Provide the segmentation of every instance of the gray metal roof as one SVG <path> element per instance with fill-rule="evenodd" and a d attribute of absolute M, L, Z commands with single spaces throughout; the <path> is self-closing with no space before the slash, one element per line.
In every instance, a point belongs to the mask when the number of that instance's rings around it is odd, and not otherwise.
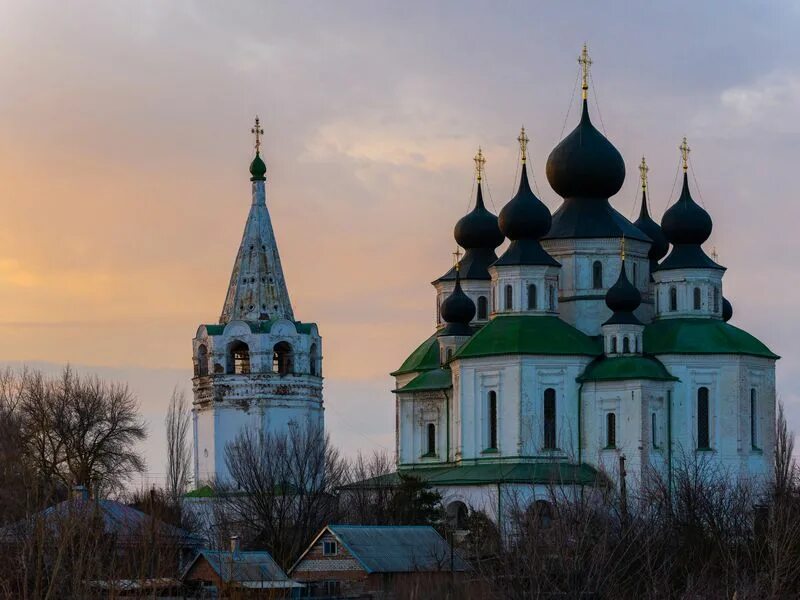
<path fill-rule="evenodd" d="M 223 581 L 243 583 L 252 582 L 291 582 L 284 571 L 277 565 L 268 552 L 262 551 L 240 551 L 233 553 L 228 551 L 202 550 L 195 559 L 192 564 L 202 555 Z"/>
<path fill-rule="evenodd" d="M 450 571 L 450 548 L 446 541 L 430 526 L 369 526 L 331 525 L 327 528 L 362 565 L 368 573 L 390 573 L 424 571 Z M 453 558 L 453 568 L 457 571 L 466 571 L 470 566 L 455 552 Z"/>

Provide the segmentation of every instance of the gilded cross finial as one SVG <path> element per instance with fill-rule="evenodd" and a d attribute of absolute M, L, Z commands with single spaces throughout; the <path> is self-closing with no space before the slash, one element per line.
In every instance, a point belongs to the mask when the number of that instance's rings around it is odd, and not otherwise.
<path fill-rule="evenodd" d="M 522 164 L 526 164 L 527 150 L 527 145 L 530 140 L 526 134 L 524 126 L 522 126 L 520 134 L 517 140 L 519 142 L 521 153 L 521 160 Z"/>
<path fill-rule="evenodd" d="M 643 192 L 646 192 L 647 188 L 647 174 L 649 169 L 646 163 L 645 157 L 643 156 L 639 167 L 641 184 Z"/>
<path fill-rule="evenodd" d="M 624 262 L 625 258 L 625 238 L 624 233 L 621 240 L 621 251 L 620 253 L 622 261 Z"/>
<path fill-rule="evenodd" d="M 454 252 L 453 253 L 454 261 L 454 265 L 457 272 L 460 271 L 460 259 L 462 255 L 460 248 L 457 247 L 456 251 Z"/>
<path fill-rule="evenodd" d="M 683 140 L 679 148 L 681 153 L 683 165 L 683 170 L 685 173 L 688 169 L 688 157 L 691 150 L 687 142 L 687 138 L 683 136 Z"/>
<path fill-rule="evenodd" d="M 260 126 L 260 121 L 258 116 L 256 116 L 254 126 L 251 130 L 251 133 L 255 135 L 255 149 L 257 154 L 260 154 L 261 137 L 264 133 L 264 130 Z"/>
<path fill-rule="evenodd" d="M 588 88 L 588 82 L 590 66 L 592 65 L 592 61 L 588 53 L 588 48 L 586 43 L 584 43 L 581 54 L 578 59 L 578 63 L 580 64 L 582 71 L 582 98 L 587 100 Z"/>
<path fill-rule="evenodd" d="M 483 155 L 481 148 L 479 147 L 478 151 L 474 158 L 477 180 L 479 182 L 481 182 L 483 173 L 486 160 Z"/>

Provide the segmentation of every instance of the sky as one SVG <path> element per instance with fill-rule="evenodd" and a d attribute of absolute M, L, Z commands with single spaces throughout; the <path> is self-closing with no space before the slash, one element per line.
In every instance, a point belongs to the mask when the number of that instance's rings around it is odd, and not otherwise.
<path fill-rule="evenodd" d="M 643 154 L 648 156 L 652 209 L 658 219 L 679 191 L 674 187 L 681 137 L 688 136 L 698 198 L 712 215 L 715 230 L 709 243 L 725 266 L 724 293 L 734 306 L 734 324 L 755 334 L 779 354 L 778 390 L 795 429 L 800 429 L 800 279 L 796 164 L 800 154 L 800 7 L 798 2 L 334 2 L 28 2 L 0 0 L 0 362 L 53 371 L 68 363 L 83 371 L 130 383 L 151 429 L 144 451 L 154 481 L 164 472 L 164 412 L 172 389 L 191 390 L 191 341 L 199 324 L 217 321 L 249 205 L 252 118 L 258 113 L 265 132 L 262 153 L 268 165 L 268 201 L 296 318 L 318 323 L 324 342 L 326 422 L 334 443 L 346 453 L 394 448 L 392 379 L 387 375 L 434 329 L 434 291 L 429 282 L 448 270 L 454 245 L 451 229 L 472 202 L 473 157 L 479 144 L 485 153 L 490 208 L 497 212 L 512 195 L 518 166 L 516 136 L 523 123 L 530 138 L 529 155 L 539 194 L 552 211 L 561 203 L 543 176 L 547 154 L 577 122 L 577 55 L 586 41 L 593 59 L 591 109 L 594 121 L 624 155 L 629 177 L 612 204 L 627 217 L 634 216 L 638 183 L 636 167 Z"/>

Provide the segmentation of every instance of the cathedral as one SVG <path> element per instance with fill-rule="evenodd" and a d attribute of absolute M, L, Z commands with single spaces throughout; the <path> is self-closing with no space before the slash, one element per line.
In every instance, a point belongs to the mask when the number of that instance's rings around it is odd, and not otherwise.
<path fill-rule="evenodd" d="M 260 155 L 260 137 L 263 133 L 257 117 L 252 131 L 256 138 L 256 154 L 250 166 L 251 206 L 234 264 L 219 323 L 200 325 L 193 341 L 193 395 L 194 482 L 198 488 L 207 482 L 230 482 L 225 456 L 226 445 L 234 441 L 244 427 L 279 434 L 294 425 L 306 428 L 323 428 L 321 339 L 316 325 L 295 320 L 266 203 L 266 166 Z"/>
<path fill-rule="evenodd" d="M 712 216 L 693 199 L 688 174 L 688 143 L 681 143 L 683 182 L 679 197 L 656 223 L 648 209 L 647 164 L 641 161 L 641 210 L 635 223 L 628 220 L 608 202 L 621 188 L 627 171 L 620 152 L 592 123 L 587 99 L 589 59 L 585 46 L 579 59 L 582 69 L 582 109 L 577 126 L 551 151 L 546 164 L 547 181 L 563 201 L 553 215 L 531 189 L 526 163 L 528 139 L 523 128 L 520 138 L 521 175 L 517 192 L 495 217 L 484 205 L 482 183 L 484 155 L 477 154 L 474 208 L 455 224 L 454 238 L 460 248 L 453 267 L 432 283 L 436 291 L 436 330 L 395 371 L 397 471 L 419 475 L 443 494 L 449 511 L 480 507 L 499 520 L 507 496 L 528 503 L 546 500 L 554 485 L 567 490 L 604 481 L 617 485 L 622 472 L 631 491 L 653 476 L 670 483 L 677 465 L 700 461 L 724 475 L 765 481 L 771 473 L 774 446 L 776 354 L 750 334 L 730 324 L 733 306 L 723 295 L 724 268 L 702 248 L 712 232 Z M 507 239 L 510 243 L 498 258 L 496 251 Z"/>

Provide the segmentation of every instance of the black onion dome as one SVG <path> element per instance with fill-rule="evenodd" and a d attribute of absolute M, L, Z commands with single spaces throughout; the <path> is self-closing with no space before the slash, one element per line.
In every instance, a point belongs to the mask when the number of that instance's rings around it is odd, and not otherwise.
<path fill-rule="evenodd" d="M 622 186 L 625 176 L 625 166 L 622 156 L 610 141 L 593 126 L 589 117 L 587 100 L 584 99 L 581 119 L 577 127 L 552 150 L 547 161 L 546 172 L 549 183 L 555 192 L 564 198 L 580 197 L 593 198 L 609 198 L 618 192 Z"/>
<path fill-rule="evenodd" d="M 613 313 L 612 317 L 603 324 L 640 324 L 639 320 L 633 313 L 641 303 L 641 294 L 637 288 L 631 283 L 627 277 L 624 258 L 617 281 L 610 287 L 606 294 L 605 301 L 607 306 Z"/>
<path fill-rule="evenodd" d="M 476 308 L 474 303 L 463 291 L 460 284 L 460 277 L 457 270 L 456 275 L 455 286 L 451 294 L 443 300 L 440 309 L 441 318 L 448 324 L 439 335 L 471 335 L 471 330 L 469 325 L 476 313 Z"/>
<path fill-rule="evenodd" d="M 733 308 L 731 303 L 723 295 L 722 302 L 722 319 L 726 322 L 730 321 L 733 315 Z"/>
<path fill-rule="evenodd" d="M 710 237 L 712 229 L 712 222 L 708 212 L 694 201 L 689 190 L 687 173 L 684 173 L 682 192 L 677 202 L 665 212 L 662 218 L 662 228 L 667 240 L 673 244 L 702 244 Z"/>
<path fill-rule="evenodd" d="M 474 209 L 458 221 L 454 229 L 454 236 L 457 243 L 465 249 L 476 248 L 485 248 L 496 249 L 505 239 L 498 226 L 498 217 L 486 209 L 483 200 L 481 185 L 478 181 L 477 197 Z"/>
<path fill-rule="evenodd" d="M 260 156 L 260 154 L 257 150 L 256 155 L 250 165 L 249 170 L 251 174 L 251 181 L 264 181 L 267 168 L 263 160 Z"/>
<path fill-rule="evenodd" d="M 669 247 L 669 243 L 660 226 L 650 217 L 647 205 L 647 201 L 646 192 L 643 191 L 640 213 L 638 218 L 634 223 L 635 226 L 649 237 L 652 243 L 648 253 L 648 257 L 651 262 L 656 262 L 662 259 L 668 253 Z"/>
<path fill-rule="evenodd" d="M 547 207 L 535 195 L 531 189 L 528 178 L 526 166 L 523 162 L 520 183 L 517 193 L 504 207 L 500 213 L 498 222 L 500 231 L 511 240 L 526 239 L 540 240 L 549 230 L 552 219 L 551 215 Z"/>

